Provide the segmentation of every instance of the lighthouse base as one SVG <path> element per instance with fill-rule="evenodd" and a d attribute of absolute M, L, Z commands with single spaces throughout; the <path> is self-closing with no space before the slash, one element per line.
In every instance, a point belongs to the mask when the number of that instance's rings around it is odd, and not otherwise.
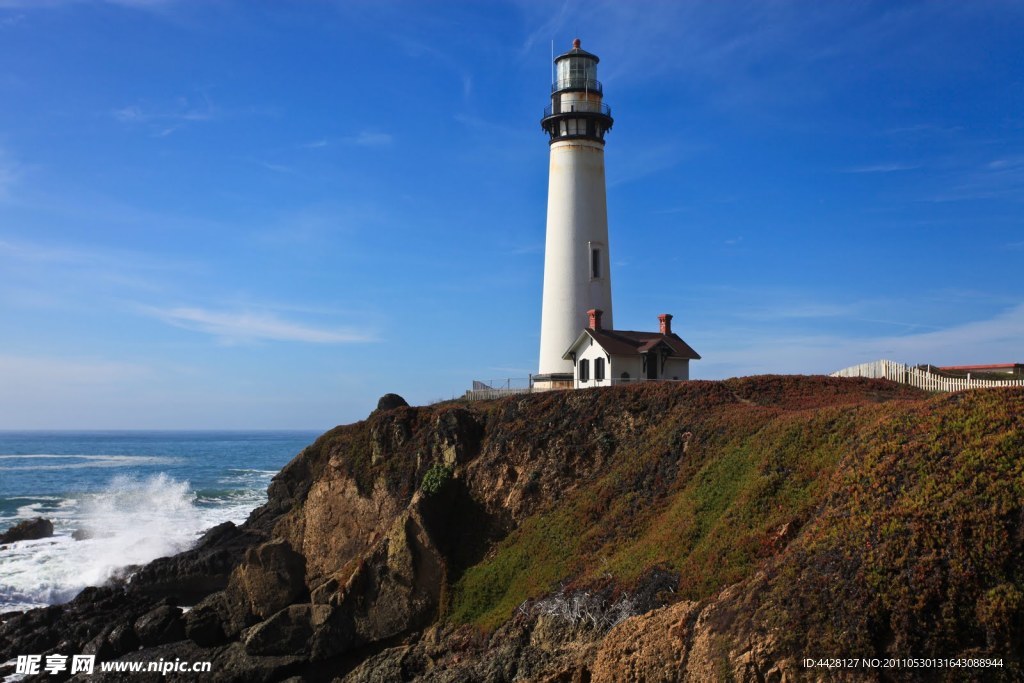
<path fill-rule="evenodd" d="M 570 389 L 574 388 L 574 377 L 573 373 L 550 373 L 548 374 L 540 374 L 531 376 L 531 386 L 534 391 L 540 391 L 564 389 Z"/>

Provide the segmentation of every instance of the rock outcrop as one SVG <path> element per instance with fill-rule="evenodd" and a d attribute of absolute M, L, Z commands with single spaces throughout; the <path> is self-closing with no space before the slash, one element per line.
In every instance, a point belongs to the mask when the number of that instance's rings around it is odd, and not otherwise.
<path fill-rule="evenodd" d="M 382 396 L 378 401 L 376 411 L 387 411 L 401 407 L 409 407 L 409 405 L 403 397 L 394 393 L 389 393 Z"/>
<path fill-rule="evenodd" d="M 143 566 L 129 580 L 85 591 L 69 604 L 0 617 L 0 662 L 17 654 L 94 653 L 101 660 L 209 660 L 212 680 L 475 681 L 753 681 L 858 680 L 879 672 L 805 669 L 798 663 L 811 653 L 834 657 L 937 656 L 1001 657 L 1005 681 L 1019 676 L 1024 628 L 1024 576 L 1016 559 L 1024 555 L 1024 390 L 935 397 L 884 381 L 768 377 L 537 394 L 466 405 L 451 403 L 418 409 L 388 398 L 363 422 L 333 429 L 303 451 L 273 479 L 266 502 L 240 528 L 228 523 L 210 530 L 193 550 Z M 936 672 L 903 671 L 911 681 Z"/>
<path fill-rule="evenodd" d="M 49 537 L 53 535 L 53 525 L 51 521 L 41 517 L 31 519 L 21 522 L 13 526 L 0 535 L 0 544 L 3 544 L 26 540 L 36 540 Z"/>

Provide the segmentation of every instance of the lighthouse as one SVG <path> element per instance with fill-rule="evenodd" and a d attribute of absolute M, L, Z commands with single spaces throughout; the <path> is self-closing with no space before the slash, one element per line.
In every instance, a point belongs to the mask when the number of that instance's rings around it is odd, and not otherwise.
<path fill-rule="evenodd" d="M 545 109 L 541 124 L 549 139 L 550 156 L 539 368 L 539 374 L 534 377 L 534 386 L 540 388 L 573 387 L 574 362 L 563 356 L 589 322 L 588 311 L 603 311 L 603 323 L 608 329 L 613 327 L 604 155 L 605 136 L 613 124 L 610 108 L 603 101 L 603 87 L 597 76 L 598 57 L 582 49 L 577 37 L 571 50 L 554 58 L 555 74 L 551 89 L 551 102 Z"/>

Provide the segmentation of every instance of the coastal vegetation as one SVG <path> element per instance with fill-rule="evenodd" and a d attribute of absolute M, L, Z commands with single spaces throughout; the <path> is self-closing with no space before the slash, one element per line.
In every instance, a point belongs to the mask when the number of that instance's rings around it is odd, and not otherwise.
<path fill-rule="evenodd" d="M 935 395 L 883 380 L 766 376 L 723 381 L 641 385 L 507 397 L 494 401 L 380 408 L 360 423 L 335 428 L 316 441 L 275 477 L 266 504 L 239 530 L 224 529 L 194 553 L 218 552 L 218 575 L 204 558 L 202 581 L 192 578 L 186 555 L 144 569 L 125 591 L 175 603 L 173 576 L 194 589 L 193 610 L 176 616 L 161 602 L 159 618 L 181 621 L 186 640 L 159 646 L 178 656 L 207 657 L 238 669 L 268 667 L 266 675 L 347 676 L 346 680 L 511 680 L 517 677 L 670 680 L 682 669 L 684 680 L 815 678 L 797 663 L 805 656 L 848 658 L 993 658 L 1002 662 L 985 679 L 1014 680 L 1020 676 L 1024 617 L 1024 389 L 1002 389 Z M 91 609 L 83 602 L 65 612 L 83 637 L 100 638 L 74 620 Z M 921 671 L 900 678 L 956 680 L 955 672 Z M 16 645 L 14 620 L 0 628 L 0 644 Z M 853 681 L 865 671 L 836 672 Z"/>

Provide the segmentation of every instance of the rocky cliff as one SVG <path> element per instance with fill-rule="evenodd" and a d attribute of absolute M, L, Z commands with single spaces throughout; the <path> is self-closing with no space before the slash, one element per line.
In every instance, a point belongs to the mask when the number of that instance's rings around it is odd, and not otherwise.
<path fill-rule="evenodd" d="M 761 377 L 727 381 L 659 384 L 521 396 L 466 405 L 451 403 L 415 409 L 390 400 L 364 421 L 330 430 L 296 457 L 271 483 L 268 502 L 239 529 L 228 523 L 209 531 L 194 550 L 141 567 L 128 582 L 88 590 L 67 605 L 1 617 L 0 662 L 18 654 L 84 653 L 120 660 L 212 660 L 213 680 L 474 681 L 634 681 L 962 680 L 963 670 L 807 669 L 803 658 L 984 657 L 1003 659 L 1002 668 L 975 672 L 980 679 L 1018 680 L 1024 643 L 1024 390 L 995 390 L 933 396 L 883 381 L 805 377 Z"/>

